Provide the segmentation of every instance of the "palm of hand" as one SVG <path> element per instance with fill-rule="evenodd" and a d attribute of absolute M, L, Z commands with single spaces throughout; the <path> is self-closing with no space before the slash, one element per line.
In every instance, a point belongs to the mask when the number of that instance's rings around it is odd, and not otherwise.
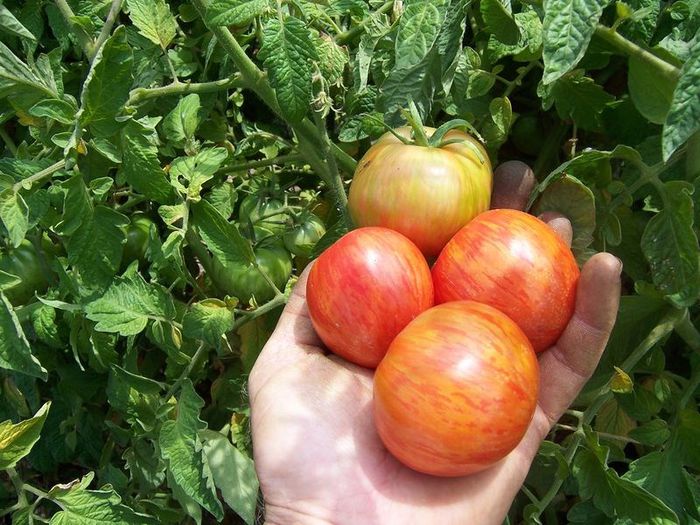
<path fill-rule="evenodd" d="M 595 367 L 606 342 L 613 323 L 619 296 L 619 262 L 612 256 L 601 254 L 589 260 L 582 273 L 575 315 L 559 343 L 540 357 L 542 381 L 539 405 L 528 432 L 518 447 L 494 467 L 475 475 L 462 478 L 438 478 L 416 473 L 396 461 L 383 446 L 374 427 L 371 408 L 373 371 L 357 367 L 325 352 L 311 325 L 305 300 L 306 275 L 302 276 L 274 333 L 261 354 L 250 378 L 253 435 L 256 465 L 266 503 L 267 523 L 405 524 L 500 523 L 524 479 L 541 440 L 573 399 Z"/>

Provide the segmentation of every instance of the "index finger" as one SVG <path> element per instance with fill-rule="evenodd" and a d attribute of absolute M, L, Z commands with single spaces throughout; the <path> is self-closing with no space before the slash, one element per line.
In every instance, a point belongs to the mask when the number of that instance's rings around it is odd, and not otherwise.
<path fill-rule="evenodd" d="M 494 172 L 493 190 L 491 204 L 491 209 L 504 208 L 524 210 L 527 204 L 530 195 L 536 183 L 536 179 L 532 170 L 527 164 L 519 161 L 508 161 L 499 165 Z"/>

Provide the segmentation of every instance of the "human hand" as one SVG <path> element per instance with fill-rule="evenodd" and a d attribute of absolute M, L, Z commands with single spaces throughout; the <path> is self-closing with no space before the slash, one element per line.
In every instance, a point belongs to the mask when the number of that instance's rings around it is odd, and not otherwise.
<path fill-rule="evenodd" d="M 305 296 L 308 269 L 302 274 L 272 336 L 263 349 L 251 373 L 249 383 L 255 463 L 265 501 L 267 525 L 388 524 L 500 524 L 522 484 L 540 444 L 563 412 L 567 409 L 595 369 L 612 330 L 619 302 L 621 262 L 607 252 L 593 256 L 583 267 L 579 281 L 575 312 L 561 338 L 553 347 L 539 355 L 541 381 L 537 409 L 525 437 L 509 455 L 487 471 L 463 478 L 437 478 L 418 473 L 402 465 L 386 450 L 376 432 L 372 415 L 372 370 L 361 368 L 325 351 L 310 322 Z M 535 181 L 531 171 L 522 163 L 510 161 L 495 171 L 492 207 L 524 208 Z M 573 234 L 569 221 L 557 215 L 542 217 L 568 244 Z"/>

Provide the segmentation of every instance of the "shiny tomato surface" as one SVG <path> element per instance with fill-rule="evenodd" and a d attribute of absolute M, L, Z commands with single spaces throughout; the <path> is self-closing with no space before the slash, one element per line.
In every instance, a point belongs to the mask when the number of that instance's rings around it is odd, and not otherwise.
<path fill-rule="evenodd" d="M 549 226 L 535 217 L 517 210 L 499 209 L 483 213 L 458 232 L 442 251 L 432 270 L 437 304 L 459 299 L 472 300 L 493 306 L 507 315 L 520 326 L 530 340 L 536 352 L 541 352 L 554 344 L 562 333 L 573 313 L 579 276 L 579 268 L 570 249 Z"/>
<path fill-rule="evenodd" d="M 489 306 L 470 301 L 457 301 L 433 307 L 417 317 L 395 338 L 376 372 L 374 380 L 374 417 L 378 432 L 387 449 L 406 466 L 423 473 L 439 476 L 463 476 L 485 469 L 506 456 L 520 442 L 531 421 L 537 401 L 539 371 L 536 356 L 525 334 L 505 315 Z"/>
<path fill-rule="evenodd" d="M 307 284 L 307 301 L 312 324 L 325 345 L 336 354 L 363 367 L 377 367 L 393 338 L 417 315 L 433 305 L 433 288 L 429 266 L 418 248 L 401 234 L 385 228 L 369 227 L 354 230 L 345 235 L 323 253 L 312 267 Z"/>
<path fill-rule="evenodd" d="M 441 147 L 426 147 L 404 144 L 389 132 L 383 135 L 367 152 L 359 162 L 350 188 L 348 208 L 353 219 L 358 226 L 382 226 L 398 231 L 415 243 L 427 257 L 435 257 L 454 234 L 475 216 L 489 208 L 493 176 L 488 154 L 477 141 L 462 131 L 452 130 L 446 134 L 445 141 L 458 141 Z M 410 128 L 399 128 L 396 132 L 406 137 L 410 136 Z M 431 136 L 435 129 L 426 128 L 427 135 Z"/>

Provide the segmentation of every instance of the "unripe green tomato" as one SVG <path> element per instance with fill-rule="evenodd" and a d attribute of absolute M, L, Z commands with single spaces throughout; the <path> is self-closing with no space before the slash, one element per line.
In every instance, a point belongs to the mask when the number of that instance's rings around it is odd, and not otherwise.
<path fill-rule="evenodd" d="M 154 226 L 154 223 L 148 216 L 139 214 L 132 217 L 131 222 L 127 229 L 127 239 L 124 247 L 122 264 L 125 267 L 135 260 L 144 261 L 145 256 L 148 245 L 150 228 Z"/>
<path fill-rule="evenodd" d="M 17 248 L 10 248 L 0 253 L 0 270 L 19 277 L 21 282 L 2 291 L 8 299 L 15 306 L 26 303 L 31 300 L 34 295 L 46 291 L 48 284 L 46 272 L 41 263 L 41 258 L 30 241 L 25 239 Z M 48 261 L 54 255 L 55 249 L 47 240 L 44 244 L 44 254 Z"/>
<path fill-rule="evenodd" d="M 326 228 L 320 218 L 312 214 L 308 214 L 302 223 L 296 226 L 284 234 L 284 243 L 287 249 L 293 254 L 299 257 L 308 258 L 316 244 L 326 232 Z"/>
<path fill-rule="evenodd" d="M 250 222 L 255 226 L 260 226 L 274 233 L 283 233 L 285 229 L 287 216 L 284 203 L 276 199 L 263 197 L 254 194 L 246 196 L 241 203 L 239 213 L 239 221 L 244 224 Z"/>
<path fill-rule="evenodd" d="M 536 116 L 529 115 L 525 115 L 518 118 L 514 124 L 512 129 L 511 136 L 513 142 L 517 149 L 523 153 L 532 156 L 537 156 L 542 147 L 544 131 L 539 120 Z"/>
<path fill-rule="evenodd" d="M 261 304 L 273 298 L 275 294 L 274 291 L 255 265 L 242 265 L 225 268 L 217 258 L 213 258 L 212 279 L 215 285 L 222 291 L 229 295 L 237 297 L 240 301 L 248 303 L 254 295 L 257 302 Z M 280 290 L 284 288 L 292 272 L 292 261 L 287 251 L 282 248 L 274 247 L 268 247 L 258 248 L 255 252 L 256 261 L 261 270 L 265 272 Z"/>

